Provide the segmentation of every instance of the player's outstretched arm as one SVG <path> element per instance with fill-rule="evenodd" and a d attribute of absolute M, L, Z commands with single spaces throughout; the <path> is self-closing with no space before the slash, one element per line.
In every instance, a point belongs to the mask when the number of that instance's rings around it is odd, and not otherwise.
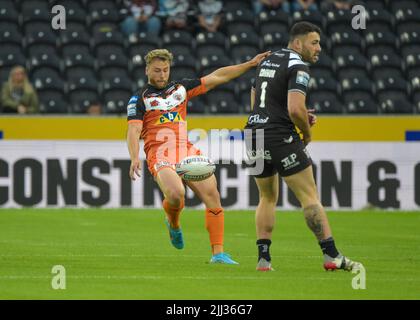
<path fill-rule="evenodd" d="M 143 126 L 143 121 L 128 124 L 127 137 L 127 143 L 130 156 L 131 160 L 129 175 L 132 180 L 136 180 L 136 176 L 140 178 L 141 170 L 141 166 L 139 156 L 139 141 L 141 133 Z"/>
<path fill-rule="evenodd" d="M 203 80 L 207 91 L 208 91 L 224 83 L 226 83 L 240 76 L 247 71 L 252 68 L 257 66 L 262 60 L 270 54 L 270 51 L 268 51 L 263 53 L 259 54 L 252 59 L 244 63 L 230 66 L 223 67 L 216 70 L 212 73 L 204 77 Z"/>

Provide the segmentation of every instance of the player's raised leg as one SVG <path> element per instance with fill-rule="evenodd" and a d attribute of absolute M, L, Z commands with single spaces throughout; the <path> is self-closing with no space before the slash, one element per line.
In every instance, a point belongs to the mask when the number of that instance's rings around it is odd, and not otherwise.
<path fill-rule="evenodd" d="M 237 264 L 234 260 L 232 260 L 228 254 L 224 253 L 224 211 L 221 204 L 220 197 L 217 187 L 217 182 L 215 176 L 213 175 L 206 180 L 193 182 L 188 180 L 187 184 L 206 206 L 205 219 L 205 224 L 209 235 L 212 251 L 212 256 L 211 263 Z"/>
<path fill-rule="evenodd" d="M 308 226 L 312 231 L 318 240 L 324 256 L 324 268 L 327 270 L 343 269 L 348 271 L 359 266 L 361 264 L 354 262 L 340 254 L 335 245 L 326 213 L 319 199 L 313 175 L 312 165 L 295 174 L 284 177 L 284 180 L 294 193 L 301 204 L 304 211 L 304 215 Z"/>
<path fill-rule="evenodd" d="M 180 214 L 184 206 L 185 189 L 181 179 L 173 169 L 169 167 L 165 167 L 158 171 L 156 176 L 156 180 L 160 188 L 164 195 L 163 206 L 167 217 L 166 224 L 169 231 L 171 242 L 175 248 L 182 249 L 184 245 L 182 230 L 180 226 Z"/>
<path fill-rule="evenodd" d="M 255 218 L 256 222 L 257 243 L 258 251 L 258 258 L 257 271 L 272 271 L 271 263 L 270 248 L 273 229 L 274 230 L 276 205 L 278 200 L 279 190 L 279 184 L 278 173 L 269 177 L 259 178 L 255 178 L 259 193 L 259 203 L 256 210 L 256 214 Z"/>

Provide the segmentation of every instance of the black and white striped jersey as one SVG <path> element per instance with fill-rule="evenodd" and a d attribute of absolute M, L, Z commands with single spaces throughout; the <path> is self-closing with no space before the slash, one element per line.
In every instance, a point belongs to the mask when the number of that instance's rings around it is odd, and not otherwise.
<path fill-rule="evenodd" d="M 293 135 L 297 140 L 298 136 L 295 127 L 289 116 L 287 104 L 288 91 L 297 91 L 306 95 L 310 77 L 308 64 L 304 62 L 299 54 L 290 49 L 282 49 L 273 53 L 264 59 L 257 68 L 255 82 L 255 102 L 247 123 L 244 129 L 264 129 L 265 138 L 275 138 Z"/>

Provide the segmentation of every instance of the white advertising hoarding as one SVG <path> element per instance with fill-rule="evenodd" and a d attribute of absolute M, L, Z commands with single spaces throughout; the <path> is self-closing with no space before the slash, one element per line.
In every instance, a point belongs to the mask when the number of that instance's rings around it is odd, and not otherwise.
<path fill-rule="evenodd" d="M 0 142 L 0 208 L 19 207 L 89 207 L 94 206 L 111 208 L 126 207 L 161 207 L 161 197 L 157 187 L 147 170 L 147 166 L 143 162 L 143 176 L 132 183 L 127 176 L 130 163 L 126 143 L 122 141 L 16 141 L 5 140 Z M 307 146 L 316 168 L 315 176 L 322 202 L 329 209 L 360 209 L 370 205 L 381 208 L 409 210 L 420 210 L 420 142 L 314 142 Z M 244 167 L 245 155 L 243 140 L 229 141 L 224 140 L 210 143 L 198 142 L 197 146 L 218 164 L 216 174 L 219 181 L 219 189 L 224 207 L 228 209 L 254 209 L 258 202 L 258 194 L 255 184 Z M 279 208 L 295 209 L 299 204 L 282 182 L 279 203 Z M 186 204 L 192 207 L 201 206 L 200 201 L 188 190 Z M 142 152 L 141 159 L 146 158 Z"/>

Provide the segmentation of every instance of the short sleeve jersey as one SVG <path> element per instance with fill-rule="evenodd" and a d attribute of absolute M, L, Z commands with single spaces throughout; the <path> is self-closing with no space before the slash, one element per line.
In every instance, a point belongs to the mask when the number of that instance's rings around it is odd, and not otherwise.
<path fill-rule="evenodd" d="M 187 126 L 186 121 L 188 100 L 194 97 L 206 93 L 206 88 L 202 77 L 201 79 L 185 79 L 178 81 L 172 81 L 164 89 L 158 89 L 153 86 L 148 84 L 141 90 L 130 98 L 127 107 L 127 117 L 128 123 L 135 122 L 143 122 L 143 129 L 141 135 L 145 142 L 145 149 L 146 155 L 151 147 L 164 143 L 157 136 L 162 129 L 171 130 L 179 143 L 182 138 L 186 142 L 187 136 Z"/>
<path fill-rule="evenodd" d="M 291 135 L 298 137 L 295 127 L 289 116 L 287 103 L 289 91 L 296 91 L 306 95 L 310 77 L 308 65 L 304 62 L 299 54 L 292 50 L 288 49 L 282 49 L 273 53 L 264 59 L 257 68 L 255 82 L 255 104 L 246 124 L 245 129 L 264 129 L 265 138 L 278 140 L 279 137 L 288 137 Z"/>

